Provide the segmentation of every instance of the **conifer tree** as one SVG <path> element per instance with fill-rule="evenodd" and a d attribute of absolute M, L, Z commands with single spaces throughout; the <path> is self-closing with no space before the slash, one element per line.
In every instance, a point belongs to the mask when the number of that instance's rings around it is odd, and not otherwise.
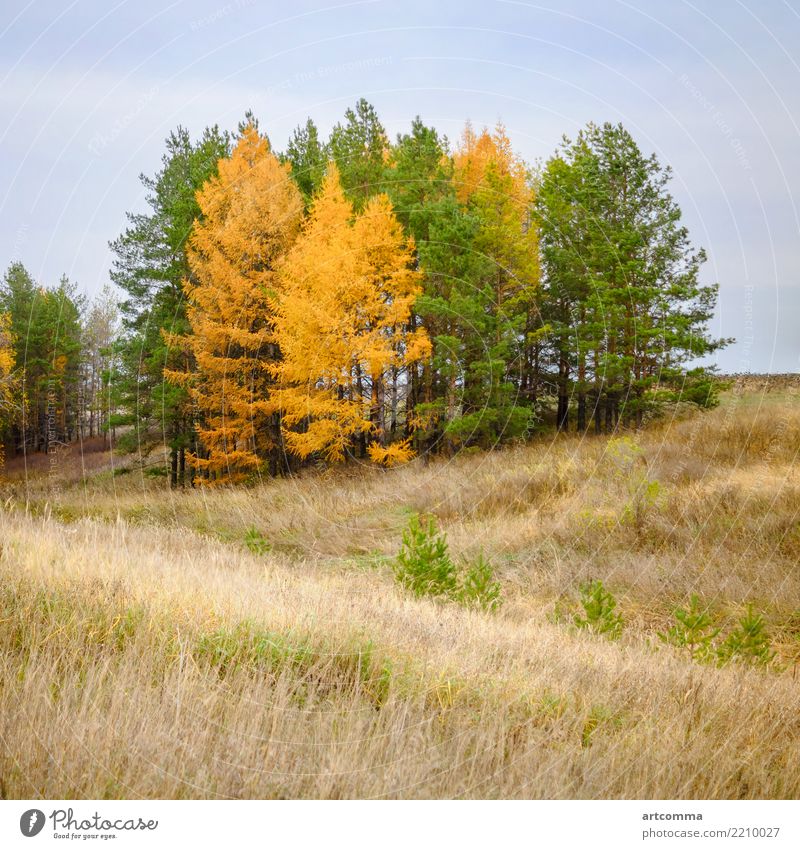
<path fill-rule="evenodd" d="M 329 142 L 330 153 L 338 168 L 342 185 L 346 195 L 353 203 L 357 212 L 363 210 L 369 198 L 383 191 L 390 146 L 386 133 L 373 106 L 362 97 L 353 109 L 346 110 L 344 123 L 339 123 L 333 128 Z"/>
<path fill-rule="evenodd" d="M 8 317 L 7 339 L 12 346 L 12 357 L 19 371 L 18 400 L 14 416 L 5 419 L 5 440 L 12 454 L 20 450 L 39 450 L 38 416 L 33 417 L 36 427 L 36 433 L 30 426 L 26 414 L 25 401 L 39 385 L 38 371 L 46 366 L 46 360 L 34 354 L 41 341 L 38 333 L 34 331 L 34 320 L 38 313 L 38 289 L 33 279 L 21 262 L 13 262 L 5 272 L 0 289 L 0 312 Z"/>
<path fill-rule="evenodd" d="M 11 316 L 7 313 L 0 313 L 0 468 L 2 468 L 4 457 L 3 437 L 16 418 L 16 386 L 15 365 L 16 361 L 14 340 L 11 330 Z"/>
<path fill-rule="evenodd" d="M 553 357 L 558 366 L 558 426 L 567 429 L 570 394 L 577 395 L 577 428 L 587 427 L 587 398 L 597 431 L 613 429 L 620 420 L 641 424 L 644 413 L 666 397 L 679 397 L 687 363 L 728 343 L 708 337 L 707 326 L 716 302 L 717 286 L 700 285 L 698 277 L 705 253 L 692 247 L 678 207 L 667 188 L 672 173 L 653 156 L 644 156 L 624 126 L 611 124 L 589 125 L 572 141 L 566 140 L 544 169 L 537 207 L 545 275 L 543 310 L 552 330 Z"/>
<path fill-rule="evenodd" d="M 294 131 L 287 146 L 286 152 L 283 158 L 290 164 L 292 177 L 300 190 L 307 206 L 320 186 L 324 175 L 328 157 L 326 147 L 320 140 L 318 130 L 313 120 L 309 118 L 304 126 L 298 126 Z"/>
<path fill-rule="evenodd" d="M 453 382 L 450 376 L 446 433 L 455 444 L 476 443 L 488 447 L 498 441 L 520 435 L 528 424 L 530 413 L 523 390 L 526 380 L 524 365 L 536 312 L 536 298 L 539 279 L 537 230 L 531 224 L 530 209 L 533 199 L 530 177 L 522 160 L 514 153 L 502 125 L 490 134 L 486 129 L 477 136 L 468 124 L 454 158 L 454 192 L 466 214 L 459 216 L 450 204 L 448 214 L 454 225 L 461 219 L 458 253 L 472 255 L 464 269 L 470 276 L 453 282 L 449 307 L 457 323 L 452 341 L 443 337 L 442 344 L 458 350 L 462 367 L 460 404 L 453 414 Z M 430 258 L 444 259 L 441 251 L 433 251 Z M 440 302 L 437 309 L 440 315 L 444 313 Z M 462 240 L 469 234 L 468 245 Z"/>
<path fill-rule="evenodd" d="M 415 413 L 418 440 L 424 439 L 428 451 L 444 446 L 448 452 L 478 436 L 474 421 L 469 418 L 466 431 L 464 418 L 483 408 L 481 366 L 486 356 L 485 339 L 491 332 L 491 312 L 488 294 L 482 282 L 490 278 L 493 268 L 491 261 L 474 247 L 481 223 L 477 216 L 457 201 L 454 191 L 427 206 L 426 239 L 418 244 L 420 267 L 423 273 L 424 292 L 415 307 L 431 339 L 433 347 L 431 360 L 423 370 Z"/>
<path fill-rule="evenodd" d="M 414 239 L 416 244 L 427 240 L 432 204 L 451 193 L 452 161 L 448 154 L 448 142 L 432 127 L 427 127 L 418 116 L 412 122 L 411 133 L 398 135 L 397 140 L 390 153 L 389 168 L 385 173 L 388 195 L 392 201 L 396 216 Z"/>
<path fill-rule="evenodd" d="M 17 417 L 11 427 L 10 439 L 15 451 L 48 451 L 57 443 L 69 442 L 76 436 L 79 413 L 78 387 L 81 352 L 81 315 L 84 299 L 66 277 L 62 277 L 58 285 L 52 288 L 37 285 L 21 263 L 15 262 L 9 267 L 0 286 L 0 312 L 9 314 L 16 366 L 20 373 L 19 385 L 21 396 Z"/>
<path fill-rule="evenodd" d="M 124 425 L 128 432 L 117 440 L 119 447 L 139 450 L 145 456 L 157 443 L 168 447 L 171 485 L 184 484 L 186 451 L 191 447 L 193 436 L 193 410 L 184 387 L 165 380 L 164 369 L 189 373 L 194 369 L 190 350 L 170 344 L 170 339 L 188 332 L 183 282 L 191 275 L 185 249 L 195 219 L 201 214 L 195 194 L 216 171 L 218 160 L 229 153 L 229 137 L 216 126 L 206 129 L 198 140 L 193 142 L 187 129 L 180 127 L 168 136 L 161 169 L 154 177 L 140 176 L 150 211 L 129 216 L 129 227 L 110 246 L 115 255 L 111 279 L 125 294 L 120 306 L 123 321 L 122 336 L 115 344 L 114 370 L 110 377 L 111 426 Z"/>
<path fill-rule="evenodd" d="M 441 202 L 452 195 L 452 160 L 448 153 L 448 142 L 432 127 L 426 127 L 418 116 L 412 123 L 410 133 L 398 135 L 396 143 L 392 149 L 386 176 L 387 191 L 392 201 L 396 215 L 414 241 L 417 253 L 416 262 L 417 268 L 421 268 L 421 254 L 427 247 L 441 211 Z M 414 438 L 419 448 L 433 449 L 437 435 L 432 423 L 441 419 L 435 385 L 439 382 L 439 364 L 429 357 L 408 366 L 408 392 L 406 400 L 406 436 L 410 436 L 411 429 L 414 424 Z M 444 330 L 431 311 L 422 315 L 419 300 L 409 316 L 409 329 L 413 331 L 424 324 L 432 342 Z M 437 293 L 433 276 L 425 274 L 423 278 L 423 294 L 436 297 Z M 393 375 L 392 392 L 394 396 L 397 375 Z"/>
<path fill-rule="evenodd" d="M 90 438 L 107 433 L 112 407 L 110 379 L 114 368 L 115 356 L 114 348 L 119 328 L 119 311 L 117 298 L 107 285 L 91 302 L 84 317 L 82 331 L 82 406 L 80 422 L 80 438 Z"/>
<path fill-rule="evenodd" d="M 386 383 L 391 373 L 428 354 L 428 341 L 423 331 L 408 331 L 407 324 L 412 305 L 420 291 L 419 275 L 411 269 L 412 248 L 393 213 L 387 196 L 373 197 L 359 215 L 344 195 L 337 166 L 331 162 L 301 235 L 288 256 L 283 271 L 275 323 L 275 336 L 283 357 L 272 367 L 278 383 L 274 396 L 280 407 L 287 448 L 302 459 L 316 453 L 330 461 L 340 461 L 359 436 L 369 437 L 369 454 L 375 461 L 389 463 L 406 459 L 411 455 L 405 445 L 390 444 L 391 423 L 387 423 Z"/>
<path fill-rule="evenodd" d="M 187 389 L 201 416 L 198 431 L 201 447 L 189 460 L 208 482 L 234 482 L 259 469 L 264 460 L 269 460 L 270 473 L 277 473 L 280 454 L 280 430 L 275 405 L 270 395 L 271 367 L 279 355 L 273 331 L 273 302 L 279 286 L 278 269 L 299 228 L 303 205 L 301 194 L 290 176 L 290 165 L 281 164 L 252 124 L 245 126 L 229 158 L 220 160 L 217 175 L 210 178 L 196 197 L 202 215 L 193 229 L 187 252 L 192 277 L 185 283 L 190 331 L 184 339 L 174 337 L 169 340 L 195 357 L 196 375 L 169 369 L 164 372 L 168 380 Z"/>
<path fill-rule="evenodd" d="M 44 406 L 40 413 L 45 435 L 45 450 L 50 450 L 50 441 L 67 444 L 78 437 L 79 418 L 81 414 L 79 392 L 82 352 L 82 320 L 86 302 L 86 297 L 79 293 L 77 286 L 64 275 L 57 286 L 42 292 L 41 330 L 48 364 L 39 394 L 43 400 Z"/>

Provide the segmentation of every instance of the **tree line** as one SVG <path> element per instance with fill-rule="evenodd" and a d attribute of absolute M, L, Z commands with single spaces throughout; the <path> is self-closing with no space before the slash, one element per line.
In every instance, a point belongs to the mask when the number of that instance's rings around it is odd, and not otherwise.
<path fill-rule="evenodd" d="M 78 440 L 89 439 L 106 434 L 110 420 L 107 391 L 118 319 L 116 299 L 108 286 L 91 301 L 79 292 L 77 285 L 64 276 L 53 287 L 37 284 L 21 262 L 12 262 L 0 282 L 0 446 L 5 454 L 49 452 Z"/>
<path fill-rule="evenodd" d="M 54 290 L 31 289 L 43 303 L 30 313 L 15 281 L 27 272 L 15 264 L 5 276 L 0 311 L 8 314 L 17 366 L 34 362 L 20 340 L 34 337 L 29 319 L 63 307 L 77 328 L 72 332 L 64 319 L 45 354 L 47 382 L 59 362 L 59 433 L 66 439 L 87 427 L 116 430 L 118 447 L 145 451 L 167 445 L 170 483 L 229 482 L 295 470 L 303 464 L 365 458 L 389 466 L 422 455 L 519 441 L 542 429 L 610 432 L 621 426 L 638 426 L 667 403 L 687 402 L 709 407 L 717 401 L 712 374 L 692 364 L 728 341 L 709 337 L 718 287 L 698 282 L 704 254 L 693 247 L 669 188 L 670 170 L 642 152 L 622 125 L 588 125 L 545 162 L 531 168 L 514 149 L 503 127 L 476 131 L 468 124 L 455 145 L 418 118 L 391 142 L 373 107 L 362 98 L 323 141 L 313 119 L 295 130 L 284 152 L 276 152 L 250 113 L 233 135 L 211 126 L 195 139 L 182 127 L 169 136 L 159 172 L 142 178 L 149 210 L 130 215 L 127 230 L 112 242 L 112 279 L 120 291 L 121 332 L 97 345 L 98 361 L 89 369 L 87 357 L 85 306 L 66 280 Z M 24 404 L 30 449 L 44 449 L 42 377 L 25 376 Z"/>

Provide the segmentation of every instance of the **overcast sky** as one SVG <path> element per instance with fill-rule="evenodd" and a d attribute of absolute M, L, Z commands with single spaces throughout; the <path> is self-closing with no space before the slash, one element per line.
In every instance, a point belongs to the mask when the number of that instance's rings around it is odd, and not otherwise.
<path fill-rule="evenodd" d="M 578 0 L 537 3 L 520 0 L 366 0 L 348 3 L 263 0 L 74 0 L 0 0 L 0 266 L 20 258 L 39 281 L 53 283 L 65 272 L 90 293 L 106 284 L 111 259 L 107 243 L 125 227 L 125 211 L 144 209 L 138 174 L 157 171 L 165 136 L 180 123 L 196 134 L 213 122 L 231 130 L 251 107 L 277 148 L 283 148 L 292 129 L 311 114 L 325 133 L 361 95 L 375 104 L 390 135 L 406 130 L 416 113 L 454 139 L 468 117 L 477 126 L 503 121 L 518 150 L 530 161 L 550 155 L 563 134 L 574 135 L 586 121 L 623 121 L 646 153 L 654 152 L 674 170 L 673 188 L 695 243 L 708 251 L 703 281 L 721 283 L 721 296 L 714 332 L 738 341 L 716 357 L 723 371 L 800 371 L 800 214 L 794 197 L 800 174 L 800 5 L 779 0 L 672 2 Z"/>

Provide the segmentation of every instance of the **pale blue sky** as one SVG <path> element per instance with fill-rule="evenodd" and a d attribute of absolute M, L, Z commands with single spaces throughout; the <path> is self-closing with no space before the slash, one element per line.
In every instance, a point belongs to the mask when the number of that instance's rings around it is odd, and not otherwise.
<path fill-rule="evenodd" d="M 720 282 L 722 291 L 714 332 L 739 339 L 718 358 L 724 371 L 800 371 L 800 214 L 794 196 L 800 164 L 800 9 L 782 0 L 674 2 L 530 2 L 387 0 L 281 3 L 270 0 L 181 0 L 174 2 L 94 0 L 1 0 L 0 27 L 0 266 L 20 258 L 38 279 L 54 283 L 63 271 L 92 293 L 107 282 L 110 256 L 106 243 L 124 228 L 124 211 L 143 208 L 138 174 L 157 170 L 165 135 L 179 123 L 198 133 L 208 123 L 233 129 L 248 107 L 254 110 L 276 147 L 283 148 L 292 128 L 311 114 L 325 132 L 362 95 L 375 104 L 390 134 L 405 130 L 415 114 L 455 138 L 468 117 L 478 126 L 503 120 L 517 148 L 531 161 L 551 154 L 563 133 L 573 134 L 588 121 L 623 121 L 646 152 L 654 151 L 675 170 L 673 188 L 695 242 L 709 251 L 703 279 Z"/>

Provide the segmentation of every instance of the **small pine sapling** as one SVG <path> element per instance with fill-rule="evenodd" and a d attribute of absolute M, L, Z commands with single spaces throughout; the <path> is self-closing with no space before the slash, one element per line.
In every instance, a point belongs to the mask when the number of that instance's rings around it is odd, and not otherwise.
<path fill-rule="evenodd" d="M 478 559 L 465 573 L 459 595 L 462 602 L 469 606 L 473 605 L 490 612 L 494 611 L 502 604 L 501 593 L 501 587 L 494 577 L 494 571 L 489 561 L 485 559 L 482 552 Z"/>
<path fill-rule="evenodd" d="M 714 653 L 714 641 L 721 630 L 714 627 L 707 606 L 703 606 L 698 594 L 692 594 L 687 608 L 677 608 L 674 612 L 676 623 L 664 633 L 658 633 L 660 639 L 669 644 L 677 647 L 687 649 L 692 659 L 701 662 L 711 659 Z"/>
<path fill-rule="evenodd" d="M 609 639 L 617 639 L 621 634 L 623 623 L 622 617 L 615 610 L 617 602 L 611 593 L 607 591 L 600 580 L 593 580 L 581 586 L 581 604 L 584 610 L 585 616 L 575 615 L 574 620 L 577 627 L 590 630 L 594 633 L 606 635 Z"/>
<path fill-rule="evenodd" d="M 437 531 L 433 518 L 428 516 L 427 523 L 422 523 L 417 516 L 413 516 L 403 534 L 402 547 L 393 565 L 395 577 L 402 586 L 418 597 L 425 596 L 438 597 L 489 612 L 495 612 L 502 602 L 500 583 L 496 581 L 491 563 L 481 554 L 476 562 L 471 565 L 457 566 L 450 556 L 448 544 L 445 535 Z"/>
<path fill-rule="evenodd" d="M 426 524 L 421 523 L 417 516 L 413 516 L 404 532 L 401 550 L 394 563 L 394 573 L 399 583 L 418 597 L 426 595 L 452 597 L 456 594 L 458 587 L 458 573 L 455 565 L 450 557 L 448 545 L 445 537 L 437 532 L 433 518 L 429 516 Z"/>
<path fill-rule="evenodd" d="M 269 542 L 258 529 L 254 527 L 250 527 L 247 531 L 244 537 L 244 542 L 246 546 L 252 553 L 260 556 L 266 554 L 271 550 L 271 546 Z"/>
<path fill-rule="evenodd" d="M 732 660 L 736 660 L 759 665 L 765 665 L 771 662 L 775 655 L 771 650 L 769 638 L 763 616 L 753 610 L 752 605 L 748 605 L 746 612 L 739 620 L 736 627 L 729 634 L 717 650 L 718 661 L 722 665 Z"/>

